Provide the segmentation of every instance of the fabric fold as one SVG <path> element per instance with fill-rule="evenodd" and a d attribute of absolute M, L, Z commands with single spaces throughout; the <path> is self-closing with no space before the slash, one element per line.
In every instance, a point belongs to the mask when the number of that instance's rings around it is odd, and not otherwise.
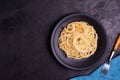
<path fill-rule="evenodd" d="M 68 79 L 71 80 L 120 80 L 120 71 L 119 73 L 120 69 L 120 55 L 118 56 L 113 59 L 112 60 L 110 64 L 110 66 L 111 64 L 110 69 L 107 75 L 103 75 L 101 71 L 103 65 L 102 65 L 97 69 L 89 75 L 85 76 L 79 76 L 74 78 Z"/>

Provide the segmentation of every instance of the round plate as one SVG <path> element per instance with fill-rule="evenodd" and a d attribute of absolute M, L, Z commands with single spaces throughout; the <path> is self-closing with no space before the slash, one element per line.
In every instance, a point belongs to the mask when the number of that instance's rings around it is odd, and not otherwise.
<path fill-rule="evenodd" d="M 95 66 L 95 64 L 99 63 L 100 60 L 104 54 L 104 53 L 106 46 L 107 42 L 106 41 L 106 35 L 105 31 L 103 27 L 100 23 L 99 21 L 94 18 L 88 15 L 84 14 L 76 13 L 77 14 L 72 14 L 65 17 L 59 22 L 58 23 L 55 27 L 52 34 L 51 39 L 51 47 L 54 55 L 59 62 L 66 67 L 74 70 L 83 70 L 88 69 Z M 67 57 L 64 52 L 65 51 L 62 51 L 59 47 L 58 43 L 58 39 L 60 35 L 60 34 L 64 27 L 65 27 L 70 23 L 75 21 L 84 21 L 88 23 L 93 26 L 96 31 L 98 35 L 98 40 L 96 53 L 95 51 L 94 55 L 91 56 L 87 58 L 76 60 L 75 60 L 71 58 L 67 58 Z"/>

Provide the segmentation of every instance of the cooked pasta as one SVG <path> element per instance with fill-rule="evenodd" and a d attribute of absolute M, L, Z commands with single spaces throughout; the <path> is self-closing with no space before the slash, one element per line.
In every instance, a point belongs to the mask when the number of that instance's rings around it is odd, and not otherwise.
<path fill-rule="evenodd" d="M 64 51 L 66 55 L 68 58 L 79 59 L 86 58 L 92 55 L 93 55 L 97 48 L 97 42 L 98 36 L 94 28 L 86 22 L 82 21 L 78 22 L 73 22 L 68 24 L 66 28 L 63 29 L 61 33 L 58 41 L 59 45 L 59 48 Z"/>

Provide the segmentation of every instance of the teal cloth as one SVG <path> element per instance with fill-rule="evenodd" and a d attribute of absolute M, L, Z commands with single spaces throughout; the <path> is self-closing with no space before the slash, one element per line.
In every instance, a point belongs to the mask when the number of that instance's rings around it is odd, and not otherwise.
<path fill-rule="evenodd" d="M 101 66 L 89 75 L 87 76 L 80 76 L 70 79 L 71 80 L 120 80 L 120 56 L 118 56 L 113 59 L 112 60 L 110 64 L 110 66 L 111 64 L 110 69 L 107 75 L 104 75 L 101 73 L 101 69 L 103 65 Z"/>

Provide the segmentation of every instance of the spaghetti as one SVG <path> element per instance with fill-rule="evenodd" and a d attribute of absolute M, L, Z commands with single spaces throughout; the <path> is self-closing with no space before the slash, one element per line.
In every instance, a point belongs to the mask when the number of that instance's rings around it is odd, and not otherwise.
<path fill-rule="evenodd" d="M 73 22 L 68 24 L 66 28 L 63 29 L 60 35 L 58 43 L 59 43 L 59 48 L 64 51 L 68 58 L 79 59 L 86 58 L 92 55 L 93 55 L 97 48 L 97 42 L 98 36 L 94 28 L 86 22 L 82 21 L 78 22 Z"/>

